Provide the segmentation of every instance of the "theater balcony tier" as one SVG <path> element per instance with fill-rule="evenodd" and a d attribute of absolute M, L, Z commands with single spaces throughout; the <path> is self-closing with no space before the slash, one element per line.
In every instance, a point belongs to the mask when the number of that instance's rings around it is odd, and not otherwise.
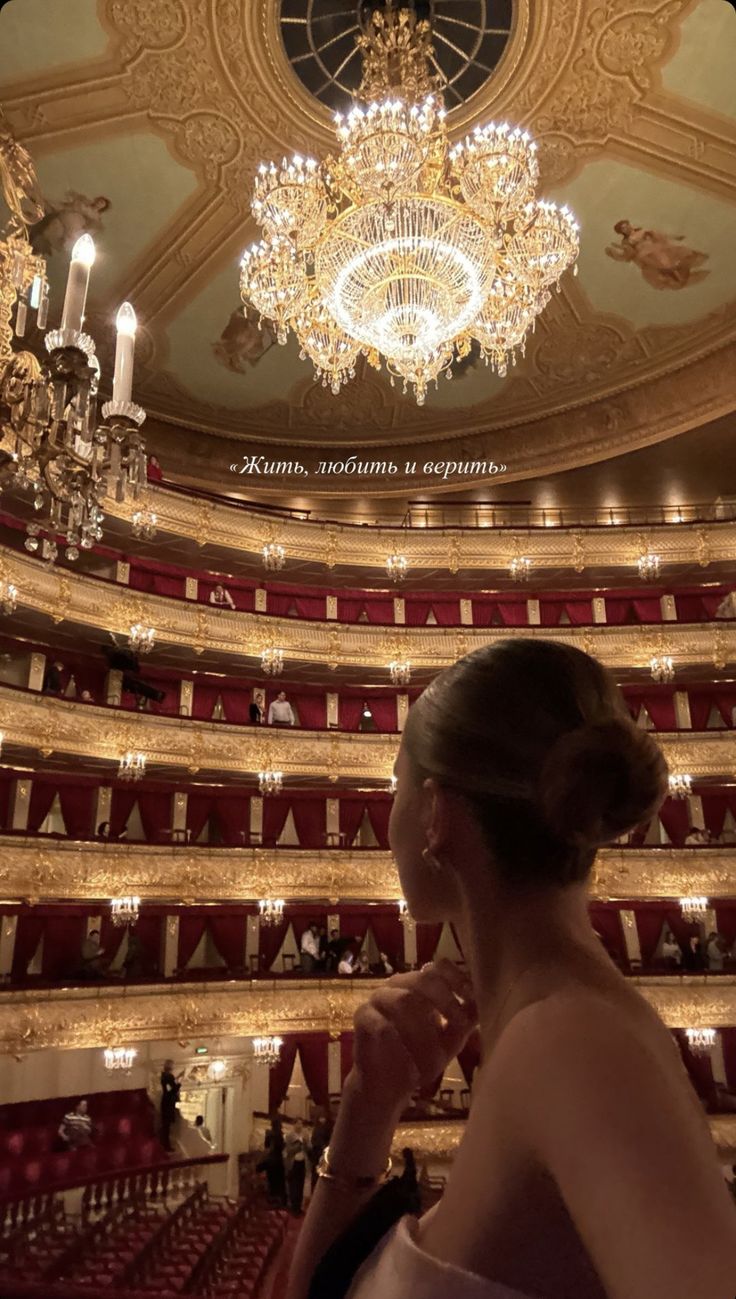
<path fill-rule="evenodd" d="M 248 1037 L 269 1034 L 325 1032 L 336 1036 L 351 1029 L 355 1010 L 380 982 L 369 979 L 354 982 L 311 978 L 264 986 L 263 982 L 249 985 L 238 982 L 139 986 L 119 989 L 65 988 L 0 993 L 0 1052 L 23 1057 L 34 1051 L 50 1048 L 100 1048 L 151 1041 L 184 1041 L 222 1036 Z M 673 978 L 640 977 L 632 980 L 669 1028 L 736 1026 L 736 978 L 726 975 L 692 976 Z"/>
<path fill-rule="evenodd" d="M 463 1122 L 433 1122 L 404 1122 L 397 1130 L 393 1151 L 399 1157 L 403 1147 L 411 1146 L 419 1164 L 428 1161 L 434 1164 L 452 1163 L 466 1127 Z M 708 1120 L 712 1136 L 720 1157 L 727 1162 L 732 1162 L 736 1154 L 736 1115 L 709 1115 Z"/>
<path fill-rule="evenodd" d="M 145 753 L 149 777 L 159 768 L 178 775 L 202 773 L 251 778 L 261 770 L 280 770 L 285 776 L 346 783 L 387 782 L 391 774 L 399 740 L 393 735 L 233 726 L 103 708 L 5 686 L 0 689 L 0 724 L 7 753 L 36 751 L 43 757 L 83 757 L 98 763 L 118 764 L 123 753 L 133 751 Z M 733 731 L 716 730 L 702 733 L 684 732 L 658 733 L 657 737 L 673 772 L 689 773 L 694 779 L 727 778 L 736 773 L 736 741 Z"/>
<path fill-rule="evenodd" d="M 147 505 L 156 513 L 158 532 L 189 539 L 199 547 L 261 556 L 264 544 L 275 541 L 285 547 L 288 559 L 325 566 L 328 571 L 343 566 L 384 571 L 387 555 L 397 552 L 406 554 L 412 569 L 444 570 L 453 575 L 461 570 L 508 572 L 509 561 L 517 554 L 531 557 L 535 569 L 568 569 L 572 571 L 619 568 L 636 571 L 637 558 L 649 548 L 660 556 L 663 565 L 706 565 L 731 561 L 736 550 L 736 524 L 732 522 L 690 522 L 690 513 L 675 506 L 661 512 L 666 522 L 626 526 L 625 510 L 591 511 L 600 521 L 596 526 L 559 527 L 562 517 L 558 511 L 534 512 L 541 526 L 513 526 L 519 519 L 509 507 L 483 511 L 476 521 L 468 515 L 469 527 L 433 527 L 438 511 L 426 513 L 426 527 L 419 511 L 411 528 L 362 526 L 274 517 L 214 498 L 208 499 L 149 485 Z M 128 523 L 137 506 L 106 501 L 106 513 Z"/>
<path fill-rule="evenodd" d="M 7 549 L 0 552 L 3 575 L 18 588 L 17 626 L 30 615 L 37 627 L 39 614 L 75 630 L 89 629 L 126 638 L 136 622 L 155 629 L 157 646 L 170 650 L 179 648 L 198 656 L 201 664 L 241 663 L 250 670 L 266 648 L 281 648 L 287 672 L 294 665 L 318 666 L 321 672 L 342 670 L 388 681 L 388 664 L 395 659 L 409 659 L 416 679 L 424 679 L 473 649 L 511 635 L 540 637 L 578 646 L 620 673 L 638 671 L 648 674 L 652 656 L 672 655 L 676 673 L 696 667 L 720 670 L 736 658 L 736 626 L 733 622 L 703 623 L 660 623 L 624 626 L 441 628 L 339 623 L 282 618 L 261 614 L 220 610 L 175 599 L 134 592 L 90 577 L 52 569 Z"/>
<path fill-rule="evenodd" d="M 6 900 L 55 901 L 95 901 L 117 896 L 124 880 L 125 891 L 139 896 L 143 902 L 251 902 L 263 897 L 282 897 L 287 902 L 319 900 L 380 902 L 399 898 L 401 890 L 391 853 L 378 850 L 327 849 L 318 851 L 284 849 L 143 846 L 138 844 L 83 842 L 62 839 L 51 842 L 6 834 L 1 840 L 0 891 Z M 592 878 L 592 895 L 599 900 L 638 900 L 696 896 L 736 898 L 736 857 L 732 848 L 723 847 L 601 849 Z"/>

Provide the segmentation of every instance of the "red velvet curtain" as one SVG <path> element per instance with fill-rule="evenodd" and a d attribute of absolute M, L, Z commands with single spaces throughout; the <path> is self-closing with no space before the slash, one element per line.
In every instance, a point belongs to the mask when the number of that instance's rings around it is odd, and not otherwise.
<path fill-rule="evenodd" d="M 81 962 L 81 950 L 86 928 L 86 915 L 79 913 L 73 914 L 64 913 L 48 917 L 44 926 L 43 941 L 42 974 L 44 978 L 57 979 L 68 977 L 74 974 Z"/>
<path fill-rule="evenodd" d="M 326 800 L 318 798 L 295 798 L 292 807 L 295 826 L 300 845 L 306 848 L 319 848 L 324 845 L 326 829 Z"/>
<path fill-rule="evenodd" d="M 368 702 L 376 728 L 380 733 L 396 733 L 398 726 L 398 715 L 397 696 L 370 696 Z"/>
<path fill-rule="evenodd" d="M 78 698 L 84 690 L 89 691 L 95 703 L 104 703 L 104 689 L 106 673 L 106 667 L 97 661 L 83 657 L 75 658 L 71 666 Z"/>
<path fill-rule="evenodd" d="M 398 914 L 398 908 L 394 905 L 389 907 L 371 907 L 368 913 L 368 920 L 374 934 L 379 950 L 386 954 L 395 971 L 403 961 L 403 927 Z"/>
<path fill-rule="evenodd" d="M 621 922 L 620 910 L 616 907 L 610 907 L 599 905 L 592 905 L 590 909 L 590 915 L 592 926 L 601 937 L 604 946 L 611 957 L 618 962 L 626 962 L 626 953 Z"/>
<path fill-rule="evenodd" d="M 113 961 L 116 957 L 127 932 L 125 927 L 114 925 L 110 911 L 106 909 L 102 916 L 101 924 L 100 941 L 106 962 Z"/>
<path fill-rule="evenodd" d="M 637 906 L 635 913 L 636 924 L 643 967 L 651 965 L 661 937 L 666 918 L 663 910 L 658 907 Z"/>
<path fill-rule="evenodd" d="M 275 924 L 269 925 L 259 924 L 259 964 L 262 971 L 269 972 L 285 939 L 291 918 L 287 913 L 284 918 Z"/>
<path fill-rule="evenodd" d="M 663 803 L 658 814 L 672 844 L 676 846 L 682 846 L 688 833 L 690 822 L 690 813 L 687 801 L 667 798 Z"/>
<path fill-rule="evenodd" d="M 375 836 L 381 848 L 388 848 L 388 828 L 392 804 L 391 800 L 381 801 L 370 799 L 367 804 L 369 819 Z"/>
<path fill-rule="evenodd" d="M 326 618 L 326 595 L 306 594 L 302 592 L 288 592 L 279 591 L 269 588 L 267 592 L 267 600 L 266 607 L 269 614 L 280 616 L 295 616 L 289 612 L 295 608 L 297 617 L 301 619 L 322 620 Z"/>
<path fill-rule="evenodd" d="M 87 839 L 95 832 L 96 828 L 93 823 L 95 796 L 96 792 L 93 786 L 62 785 L 59 790 L 61 809 L 68 836 L 73 839 Z"/>
<path fill-rule="evenodd" d="M 361 620 L 361 616 L 364 612 L 368 622 L 390 624 L 394 622 L 394 606 L 392 597 L 382 597 L 363 592 L 338 594 L 337 599 L 338 620 L 342 622 L 354 623 Z"/>
<path fill-rule="evenodd" d="M 706 827 L 713 836 L 718 836 L 723 832 L 727 811 L 731 811 L 732 815 L 736 815 L 736 796 L 724 791 L 708 792 L 702 795 L 703 818 Z"/>
<path fill-rule="evenodd" d="M 211 816 L 214 809 L 215 799 L 213 792 L 205 793 L 190 793 L 187 800 L 186 825 L 193 843 L 197 841 L 204 828 Z"/>
<path fill-rule="evenodd" d="M 328 1103 L 328 1033 L 323 1033 L 300 1035 L 298 1042 L 298 1050 L 305 1081 L 309 1094 L 317 1105 L 325 1107 Z"/>
<path fill-rule="evenodd" d="M 34 779 L 32 783 L 29 802 L 28 829 L 33 832 L 38 832 L 40 828 L 50 811 L 58 788 L 54 782 Z"/>
<path fill-rule="evenodd" d="M 715 908 L 718 931 L 726 941 L 730 948 L 736 941 L 736 902 L 731 901 L 715 902 Z"/>
<path fill-rule="evenodd" d="M 36 951 L 44 930 L 45 924 L 45 918 L 35 910 L 29 909 L 18 913 L 12 964 L 12 980 L 20 981 L 26 978 L 27 968 Z"/>
<path fill-rule="evenodd" d="M 503 625 L 508 626 L 523 626 L 528 625 L 528 613 L 526 601 L 500 599 L 498 603 L 498 611 Z"/>
<path fill-rule="evenodd" d="M 284 795 L 265 796 L 263 803 L 263 826 L 262 837 L 264 845 L 272 846 L 276 844 L 285 826 L 292 803 L 288 796 Z"/>
<path fill-rule="evenodd" d="M 201 720 L 211 720 L 218 696 L 223 695 L 223 707 L 227 714 L 226 706 L 224 697 L 225 693 L 220 687 L 195 681 L 193 686 L 192 709 L 192 717 Z"/>
<path fill-rule="evenodd" d="M 736 1091 L 736 1028 L 729 1027 L 721 1030 L 721 1039 L 723 1051 L 725 1070 L 728 1085 L 730 1090 Z"/>
<path fill-rule="evenodd" d="M 558 596 L 552 597 L 540 596 L 540 620 L 542 626 L 558 626 L 563 613 L 566 613 L 571 625 L 586 625 L 593 624 L 592 597 L 576 597 Z"/>
<path fill-rule="evenodd" d="M 479 598 L 471 600 L 471 608 L 473 625 L 477 627 L 486 627 L 503 624 L 497 600 Z"/>
<path fill-rule="evenodd" d="M 298 1038 L 289 1036 L 284 1039 L 279 1060 L 269 1071 L 269 1112 L 273 1114 L 278 1112 L 286 1097 L 295 1062 L 297 1052 Z"/>
<path fill-rule="evenodd" d="M 160 971 L 161 963 L 162 930 L 163 914 L 143 907 L 135 926 L 135 933 L 140 943 L 144 975 L 157 975 Z"/>
<path fill-rule="evenodd" d="M 229 723 L 238 725 L 249 724 L 250 720 L 249 711 L 252 695 L 250 689 L 225 687 L 220 689 L 225 720 Z"/>
<path fill-rule="evenodd" d="M 112 790 L 110 818 L 111 836 L 116 839 L 125 828 L 137 799 L 137 792 L 134 788 L 119 786 L 114 786 Z"/>
<path fill-rule="evenodd" d="M 433 960 L 435 951 L 440 940 L 442 929 L 442 923 L 417 923 L 416 928 L 417 961 L 419 967 Z"/>
<path fill-rule="evenodd" d="M 344 842 L 348 848 L 352 845 L 357 835 L 365 812 L 366 802 L 365 798 L 340 798 L 339 803 L 339 825 L 340 833 L 345 836 Z"/>
<path fill-rule="evenodd" d="M 357 697 L 340 695 L 338 699 L 338 721 L 340 729 L 347 731 L 357 731 L 363 711 L 363 699 Z"/>
<path fill-rule="evenodd" d="M 216 801 L 216 813 L 222 836 L 223 842 L 229 846 L 237 846 L 247 842 L 250 824 L 250 796 L 245 793 L 219 795 Z"/>
<path fill-rule="evenodd" d="M 177 966 L 178 970 L 184 970 L 194 953 L 205 932 L 208 917 L 207 913 L 188 908 L 179 912 L 179 938 L 177 958 Z"/>
<path fill-rule="evenodd" d="M 674 598 L 678 622 L 695 623 L 709 620 L 714 616 L 716 608 L 724 597 L 719 594 L 712 603 L 716 607 L 710 612 L 706 604 L 703 593 L 675 593 Z"/>
<path fill-rule="evenodd" d="M 327 714 L 326 693 L 315 694 L 296 692 L 288 694 L 298 713 L 300 727 L 304 729 L 317 729 L 322 730 L 326 729 Z"/>
<path fill-rule="evenodd" d="M 242 970 L 245 965 L 245 951 L 247 916 L 245 912 L 226 914 L 213 910 L 210 915 L 208 923 L 215 946 L 231 971 Z"/>
<path fill-rule="evenodd" d="M 645 707 L 651 718 L 656 730 L 672 731 L 677 730 L 673 690 L 659 690 L 652 688 L 645 690 L 638 690 L 627 694 L 627 701 L 634 717 L 638 718 L 641 708 Z"/>
<path fill-rule="evenodd" d="M 437 626 L 460 626 L 460 598 L 424 597 L 406 596 L 405 601 L 406 626 L 422 626 L 426 625 L 429 614 L 433 613 Z"/>
<path fill-rule="evenodd" d="M 172 794 L 165 792 L 148 790 L 139 792 L 137 800 L 146 841 L 150 843 L 155 843 L 161 839 L 163 831 L 171 829 L 172 823 Z"/>

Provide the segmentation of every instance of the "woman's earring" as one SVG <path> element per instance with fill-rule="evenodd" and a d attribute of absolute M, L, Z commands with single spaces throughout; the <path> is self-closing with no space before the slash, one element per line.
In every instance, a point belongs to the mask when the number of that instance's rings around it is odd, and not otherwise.
<path fill-rule="evenodd" d="M 422 851 L 422 858 L 426 865 L 431 868 L 434 872 L 438 873 L 442 871 L 443 867 L 442 863 L 427 845 Z"/>

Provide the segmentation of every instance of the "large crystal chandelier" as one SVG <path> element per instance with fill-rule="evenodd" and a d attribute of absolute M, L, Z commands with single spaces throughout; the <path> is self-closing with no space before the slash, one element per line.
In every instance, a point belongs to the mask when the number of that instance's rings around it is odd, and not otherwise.
<path fill-rule="evenodd" d="M 353 373 L 360 354 L 378 368 L 384 358 L 389 373 L 424 402 L 428 384 L 477 344 L 485 358 L 502 376 L 563 272 L 575 262 L 579 248 L 578 227 L 570 211 L 535 197 L 539 176 L 535 145 L 526 133 L 505 123 L 486 125 L 450 149 L 438 81 L 429 70 L 433 55 L 430 26 L 413 11 L 389 0 L 375 10 L 358 40 L 365 63 L 356 107 L 335 119 L 339 153 L 321 163 L 299 157 L 261 165 L 253 187 L 252 211 L 265 237 L 243 255 L 240 284 L 243 299 L 274 325 L 282 344 L 292 329 L 321 381 L 336 394 Z"/>
<path fill-rule="evenodd" d="M 30 311 L 35 311 L 37 328 L 45 330 L 48 312 L 48 287 L 44 260 L 33 253 L 28 237 L 29 226 L 45 214 L 32 161 L 26 150 L 16 141 L 0 113 L 0 187 L 8 203 L 10 218 L 0 240 L 0 479 L 31 495 L 37 521 L 28 524 L 26 548 L 51 563 L 58 557 L 58 537 L 64 540 L 66 558 L 72 561 L 102 538 L 103 504 L 108 493 L 120 501 L 137 497 L 146 480 L 145 446 L 139 430 L 146 413 L 131 400 L 136 315 L 130 303 L 123 303 L 116 316 L 117 340 L 111 400 L 102 405 L 102 424 L 97 422 L 97 392 L 101 373 L 93 339 L 84 329 L 85 306 L 96 246 L 88 233 L 80 235 L 72 249 L 60 325 L 45 334 L 46 358 L 42 364 L 31 351 L 20 350 L 19 342 L 25 337 Z"/>

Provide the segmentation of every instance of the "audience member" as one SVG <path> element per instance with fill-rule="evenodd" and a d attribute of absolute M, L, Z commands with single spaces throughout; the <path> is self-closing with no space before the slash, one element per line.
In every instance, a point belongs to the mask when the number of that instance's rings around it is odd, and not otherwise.
<path fill-rule="evenodd" d="M 147 477 L 148 481 L 158 482 L 163 480 L 163 472 L 160 463 L 155 455 L 151 454 L 148 458 L 147 467 Z"/>
<path fill-rule="evenodd" d="M 322 1114 L 316 1120 L 313 1126 L 309 1147 L 309 1157 L 311 1169 L 311 1187 L 313 1191 L 317 1180 L 317 1167 L 323 1154 L 329 1143 L 331 1122 Z"/>
<path fill-rule="evenodd" d="M 306 1142 L 302 1120 L 297 1118 L 292 1128 L 287 1133 L 285 1139 L 285 1170 L 289 1211 L 296 1216 L 300 1215 L 302 1211 L 306 1166 Z"/>
<path fill-rule="evenodd" d="M 355 964 L 356 964 L 355 955 L 352 948 L 348 947 L 343 952 L 340 958 L 337 969 L 338 975 L 347 976 L 351 976 L 356 973 Z"/>
<path fill-rule="evenodd" d="M 97 828 L 96 837 L 102 840 L 108 840 L 111 836 L 111 824 L 109 820 L 105 820 L 100 822 Z"/>
<path fill-rule="evenodd" d="M 219 607 L 227 607 L 233 610 L 235 609 L 235 603 L 228 589 L 223 584 L 218 583 L 210 593 L 209 598 L 209 603 Z"/>
<path fill-rule="evenodd" d="M 64 665 L 59 659 L 46 665 L 44 676 L 42 689 L 43 693 L 56 694 L 62 694 L 63 686 L 62 674 L 64 670 Z"/>
<path fill-rule="evenodd" d="M 325 963 L 326 970 L 333 971 L 337 969 L 344 944 L 340 937 L 339 929 L 333 927 L 330 931 L 329 940 L 327 944 Z"/>
<path fill-rule="evenodd" d="M 160 1116 L 161 1120 L 161 1141 L 164 1148 L 168 1153 L 173 1153 L 174 1149 L 171 1143 L 171 1130 L 176 1121 L 181 1084 L 182 1072 L 175 1076 L 173 1072 L 174 1064 L 173 1060 L 167 1059 L 164 1064 L 160 1078 L 161 1088 Z"/>
<path fill-rule="evenodd" d="M 712 972 L 722 972 L 726 955 L 726 943 L 720 934 L 716 931 L 711 931 L 707 938 L 705 955 L 707 968 Z"/>
<path fill-rule="evenodd" d="M 690 846 L 697 845 L 703 845 L 708 843 L 708 835 L 704 829 L 694 826 L 690 826 L 688 833 L 685 839 L 685 844 Z"/>
<path fill-rule="evenodd" d="M 357 961 L 357 966 L 356 973 L 363 975 L 370 974 L 370 965 L 368 953 L 364 948 L 359 953 Z"/>
<path fill-rule="evenodd" d="M 274 1205 L 280 1207 L 286 1207 L 286 1190 L 284 1160 L 284 1153 L 285 1143 L 283 1135 L 281 1120 L 277 1117 L 271 1117 L 270 1127 L 265 1136 L 265 1157 L 257 1167 L 258 1171 L 265 1171 L 267 1180 L 269 1198 Z"/>
<path fill-rule="evenodd" d="M 204 1116 L 200 1114 L 196 1116 L 194 1126 L 204 1144 L 206 1144 L 210 1149 L 214 1149 L 214 1143 L 209 1128 L 205 1123 Z"/>
<path fill-rule="evenodd" d="M 328 946 L 326 926 L 320 926 L 318 930 L 318 941 L 319 963 L 320 969 L 325 969 L 326 965 Z"/>
<path fill-rule="evenodd" d="M 85 689 L 81 693 L 79 697 L 81 702 L 86 702 L 93 703 L 94 701 L 93 697 L 90 691 Z"/>
<path fill-rule="evenodd" d="M 131 928 L 128 933 L 127 947 L 123 961 L 123 973 L 125 978 L 130 979 L 140 978 L 143 972 L 143 952 L 140 939 L 135 929 Z"/>
<path fill-rule="evenodd" d="M 67 1149 L 75 1149 L 93 1144 L 92 1122 L 88 1112 L 88 1102 L 83 1099 L 78 1102 L 76 1107 L 65 1115 L 58 1130 L 58 1134 Z"/>
<path fill-rule="evenodd" d="M 255 698 L 251 700 L 249 707 L 249 720 L 251 724 L 261 724 L 263 716 L 261 707 Z"/>
<path fill-rule="evenodd" d="M 671 932 L 672 931 L 666 931 L 662 944 L 661 951 L 662 958 L 669 967 L 679 969 L 682 964 L 682 950 Z"/>
<path fill-rule="evenodd" d="M 690 972 L 697 972 L 705 970 L 705 956 L 701 940 L 698 935 L 691 935 L 685 947 L 683 959 L 683 968 Z"/>
<path fill-rule="evenodd" d="M 302 971 L 306 974 L 314 973 L 319 965 L 320 954 L 319 949 L 319 930 L 316 924 L 312 923 L 305 930 L 302 936 L 300 947 Z"/>
<path fill-rule="evenodd" d="M 102 978 L 104 974 L 103 962 L 104 952 L 100 940 L 100 930 L 94 929 L 89 932 L 83 940 L 81 950 L 81 978 L 92 979 Z"/>
<path fill-rule="evenodd" d="M 295 718 L 292 707 L 287 698 L 286 692 L 282 689 L 274 701 L 272 701 L 268 709 L 267 720 L 268 725 L 281 726 L 295 726 Z"/>
<path fill-rule="evenodd" d="M 394 972 L 394 968 L 390 962 L 386 953 L 380 951 L 379 956 L 379 973 L 387 977 L 393 975 Z"/>

